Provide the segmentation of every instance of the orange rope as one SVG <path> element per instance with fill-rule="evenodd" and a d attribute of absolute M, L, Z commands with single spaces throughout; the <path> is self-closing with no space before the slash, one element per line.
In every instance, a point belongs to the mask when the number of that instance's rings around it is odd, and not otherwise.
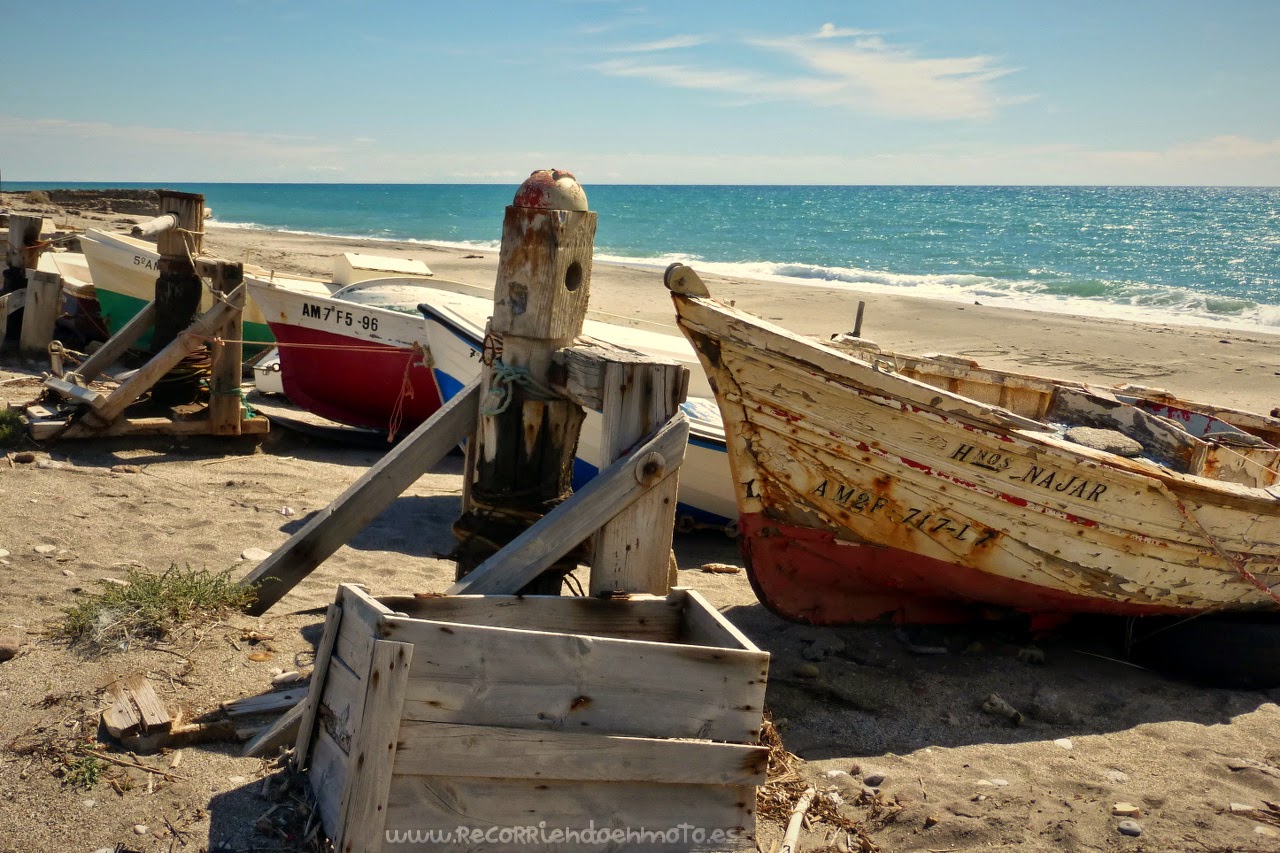
<path fill-rule="evenodd" d="M 403 410 L 405 400 L 414 398 L 414 392 L 410 376 L 412 368 L 416 366 L 425 366 L 425 352 L 418 342 L 413 342 L 413 355 L 406 363 L 399 395 L 394 405 L 388 428 L 388 443 L 394 442 L 395 438 L 403 422 Z"/>

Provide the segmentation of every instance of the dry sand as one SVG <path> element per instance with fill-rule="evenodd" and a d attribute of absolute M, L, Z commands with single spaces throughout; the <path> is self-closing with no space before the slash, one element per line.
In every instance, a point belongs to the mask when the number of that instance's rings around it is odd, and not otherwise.
<path fill-rule="evenodd" d="M 452 565 L 438 558 L 452 547 L 448 525 L 458 510 L 461 461 L 451 456 L 260 620 L 239 616 L 180 635 L 169 646 L 85 659 L 46 635 L 47 627 L 85 590 L 138 564 L 157 571 L 174 564 L 242 572 L 245 548 L 273 549 L 360 475 L 380 451 L 329 444 L 275 429 L 265 440 L 162 439 L 69 442 L 46 448 L 43 465 L 0 462 L 0 532 L 1 634 L 17 634 L 26 643 L 17 658 L 0 664 L 0 851 L 92 851 L 119 843 L 140 851 L 294 849 L 254 831 L 254 822 L 276 802 L 260 795 L 266 767 L 226 744 L 188 748 L 173 780 L 126 768 L 87 791 L 62 784 L 56 756 L 28 748 L 92 734 L 84 725 L 103 704 L 102 684 L 121 674 L 147 672 L 167 705 L 195 715 L 225 700 L 269 689 L 268 669 L 305 667 L 337 582 L 358 581 L 383 594 L 442 590 L 452 578 Z M 1280 693 L 1196 688 L 1115 661 L 1100 638 L 1077 632 L 1041 642 L 1038 655 L 1024 653 L 1025 638 L 971 628 L 903 634 L 881 626 L 822 631 L 786 624 L 758 605 L 743 574 L 703 573 L 706 562 L 741 564 L 732 542 L 717 533 L 677 537 L 681 584 L 701 590 L 773 658 L 768 703 L 789 749 L 806 759 L 799 772 L 854 803 L 846 810 L 884 851 L 1067 850 L 1280 851 L 1280 827 L 1229 809 L 1280 801 Z M 1130 324 L 877 295 L 868 297 L 864 334 L 886 348 L 966 354 L 989 364 L 1103 383 L 1135 381 L 1264 412 L 1280 403 L 1280 338 L 1260 334 Z M 213 228 L 206 251 L 282 270 L 324 273 L 334 252 L 355 249 L 421 258 L 441 276 L 492 286 L 496 258 L 437 248 Z M 824 335 L 850 328 L 859 296 L 844 292 L 708 278 L 713 295 L 803 333 Z M 591 284 L 593 309 L 670 323 L 660 270 L 598 265 Z M 29 399 L 39 367 L 10 355 L 0 360 L 0 398 Z M 997 693 L 1027 716 L 1019 726 L 980 710 L 990 693 Z M 1111 808 L 1124 801 L 1139 808 L 1140 838 L 1123 836 Z M 247 629 L 270 634 L 271 661 L 251 662 Z M 837 843 L 833 830 L 821 823 L 803 837 L 806 851 Z M 815 639 L 831 652 L 806 679 L 802 653 Z M 878 800 L 862 795 L 865 778 L 882 774 Z M 761 825 L 762 849 L 769 850 L 780 829 Z M 119 229 L 119 216 L 79 223 Z M 138 467 L 135 473 L 111 472 L 120 463 Z"/>

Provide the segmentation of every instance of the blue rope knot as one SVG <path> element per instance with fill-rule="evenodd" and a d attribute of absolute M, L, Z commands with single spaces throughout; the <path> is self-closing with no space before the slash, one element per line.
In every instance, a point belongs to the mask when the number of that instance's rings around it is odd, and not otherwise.
<path fill-rule="evenodd" d="M 480 405 L 480 415 L 493 417 L 507 411 L 514 397 L 514 387 L 518 385 L 524 390 L 524 395 L 527 399 L 540 400 L 557 400 L 559 396 L 533 378 L 527 369 L 509 366 L 496 359 L 491 366 L 491 381 L 486 393 L 494 400 Z"/>

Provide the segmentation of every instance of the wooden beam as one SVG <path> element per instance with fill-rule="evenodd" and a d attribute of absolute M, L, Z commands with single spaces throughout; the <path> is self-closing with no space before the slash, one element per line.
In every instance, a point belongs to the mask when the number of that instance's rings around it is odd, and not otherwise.
<path fill-rule="evenodd" d="M 206 435 L 212 432 L 207 418 L 201 418 L 185 421 L 176 421 L 166 417 L 149 417 L 145 418 L 119 418 L 109 425 L 98 427 L 79 421 L 69 423 L 65 420 L 34 421 L 29 428 L 29 433 L 34 440 L 39 441 L 57 438 L 73 438 L 106 437 L 132 435 Z M 266 417 L 245 418 L 241 425 L 241 435 L 262 434 L 269 432 L 270 424 Z"/>
<path fill-rule="evenodd" d="M 48 356 L 48 350 L 62 303 L 62 278 L 58 273 L 33 270 L 27 270 L 27 295 L 20 338 L 20 351 L 28 357 Z"/>
<path fill-rule="evenodd" d="M 673 474 L 682 463 L 690 426 L 685 416 L 679 412 L 635 452 L 611 465 L 527 530 L 447 590 L 447 594 L 513 594 L 624 509 L 644 495 L 650 488 Z"/>
<path fill-rule="evenodd" d="M 212 280 L 212 288 L 215 294 L 222 294 L 236 308 L 227 321 L 219 335 L 226 340 L 215 343 L 213 348 L 208 416 L 214 435 L 237 435 L 241 433 L 242 413 L 243 409 L 241 393 L 243 346 L 240 342 L 242 338 L 245 291 L 240 286 L 243 282 L 243 266 L 237 263 L 218 262 Z"/>
<path fill-rule="evenodd" d="M 611 783 L 622 782 L 651 782 L 698 785 L 755 785 L 764 783 L 769 749 L 763 746 L 620 736 L 594 733 L 574 733 L 491 726 L 425 722 L 403 727 L 395 758 L 400 774 L 429 768 L 430 776 L 503 779 L 518 775 L 523 778 Z M 513 772 L 512 759 L 519 756 L 519 774 Z"/>
<path fill-rule="evenodd" d="M 679 476 L 677 471 L 602 526 L 593 544 L 589 594 L 595 596 L 615 591 L 664 595 L 670 588 L 671 552 Z M 637 442 L 673 417 L 686 397 L 689 369 L 675 363 L 645 362 L 609 362 L 605 368 L 601 457 L 603 465 L 623 456 Z"/>
<path fill-rule="evenodd" d="M 295 767 L 302 769 L 306 767 L 311 745 L 311 737 L 314 730 L 325 682 L 330 666 L 342 619 L 343 610 L 340 600 L 328 605 L 320 640 L 317 646 L 308 694 L 299 705 L 301 709 L 300 723 L 296 734 L 294 760 Z M 340 589 L 339 600 L 342 594 Z"/>
<path fill-rule="evenodd" d="M 256 599 L 246 610 L 253 615 L 261 615 L 388 506 L 406 489 L 474 430 L 480 396 L 479 380 L 473 382 L 409 435 L 324 510 L 318 513 L 279 549 L 261 563 L 240 582 L 244 586 L 257 585 Z"/>
<path fill-rule="evenodd" d="M 165 213 L 142 224 L 133 226 L 131 230 L 131 236 L 144 238 L 153 237 L 177 227 L 179 219 L 175 213 Z"/>
<path fill-rule="evenodd" d="M 74 371 L 86 384 L 92 381 L 123 356 L 153 324 L 155 313 L 155 302 L 151 301 L 136 314 L 113 336 Z"/>
<path fill-rule="evenodd" d="M 133 675 L 112 682 L 106 688 L 115 701 L 102 715 L 102 721 L 108 732 L 114 737 L 121 739 L 140 734 L 147 734 L 168 731 L 172 722 L 168 712 L 145 676 Z"/>
<path fill-rule="evenodd" d="M 6 320 L 10 314 L 17 312 L 25 307 L 27 294 L 25 289 L 20 289 L 6 294 L 0 297 L 0 320 Z"/>
<path fill-rule="evenodd" d="M 305 712 L 305 703 L 299 702 L 293 705 L 274 723 L 244 745 L 241 755 L 248 757 L 266 757 L 295 741 Z"/>
<path fill-rule="evenodd" d="M 41 251 L 39 244 L 44 221 L 42 216 L 16 215 L 9 216 L 8 233 L 8 243 L 6 257 L 6 265 L 17 272 L 20 277 L 25 269 L 36 269 Z"/>
<path fill-rule="evenodd" d="M 87 405 L 95 409 L 100 408 L 105 402 L 108 396 L 100 392 L 61 378 L 50 376 L 45 379 L 43 385 L 66 399 L 79 404 Z"/>

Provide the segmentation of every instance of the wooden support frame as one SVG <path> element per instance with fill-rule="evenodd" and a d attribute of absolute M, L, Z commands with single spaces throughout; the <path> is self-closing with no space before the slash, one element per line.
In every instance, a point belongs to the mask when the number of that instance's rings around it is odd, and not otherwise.
<path fill-rule="evenodd" d="M 156 302 L 149 303 L 77 370 L 61 378 L 46 378 L 45 386 L 70 402 L 88 407 L 77 421 L 70 417 L 32 419 L 29 432 L 36 441 L 60 438 L 154 434 L 181 435 L 207 434 L 224 435 L 260 434 L 269 431 L 269 422 L 263 417 L 247 418 L 240 394 L 242 318 L 245 295 L 242 264 L 201 257 L 195 261 L 196 272 L 211 279 L 216 300 L 212 307 L 196 318 L 188 328 L 109 394 L 104 395 L 86 387 L 124 354 L 155 322 Z M 123 418 L 123 412 L 180 362 L 210 339 L 214 339 L 211 401 L 205 416 L 182 421 L 159 417 Z"/>
<path fill-rule="evenodd" d="M 62 303 L 62 277 L 56 273 L 27 269 L 26 274 L 27 281 L 25 306 L 19 344 L 21 353 L 28 357 L 40 357 L 47 354 Z"/>

